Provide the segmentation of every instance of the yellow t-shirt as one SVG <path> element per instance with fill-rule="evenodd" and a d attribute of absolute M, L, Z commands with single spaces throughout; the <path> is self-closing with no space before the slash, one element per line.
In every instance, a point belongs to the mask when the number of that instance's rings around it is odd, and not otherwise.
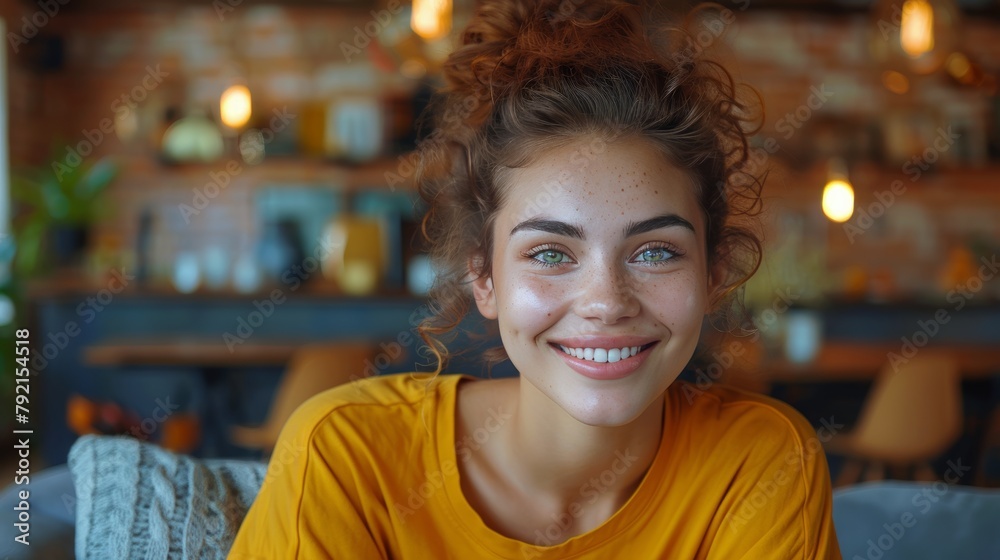
<path fill-rule="evenodd" d="M 457 465 L 476 443 L 472 440 L 454 443 L 457 384 L 468 376 L 397 375 L 364 379 L 318 394 L 300 407 L 284 427 L 270 461 L 267 476 L 236 537 L 229 559 L 493 559 L 762 559 L 841 559 L 832 520 L 830 481 L 826 461 L 815 431 L 794 409 L 775 400 L 718 385 L 702 390 L 679 380 L 668 389 L 663 440 L 647 474 L 632 497 L 601 526 L 558 544 L 548 538 L 559 533 L 560 519 L 536 532 L 537 542 L 521 542 L 492 531 L 462 496 Z M 597 496 L 601 482 L 597 478 L 580 489 L 580 506 Z M 627 468 L 628 456 L 620 454 L 608 470 Z M 485 422 L 482 440 L 505 419 L 498 417 L 495 423 Z"/>

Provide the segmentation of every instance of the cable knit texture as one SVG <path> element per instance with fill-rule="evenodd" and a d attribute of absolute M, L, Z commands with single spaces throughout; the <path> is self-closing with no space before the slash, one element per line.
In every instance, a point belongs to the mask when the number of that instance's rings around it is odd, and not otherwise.
<path fill-rule="evenodd" d="M 78 559 L 140 558 L 144 560 L 225 558 L 240 526 L 263 481 L 267 466 L 264 462 L 231 460 L 200 460 L 172 453 L 156 446 L 128 437 L 87 435 L 77 440 L 70 451 L 68 461 L 77 495 L 75 552 Z"/>

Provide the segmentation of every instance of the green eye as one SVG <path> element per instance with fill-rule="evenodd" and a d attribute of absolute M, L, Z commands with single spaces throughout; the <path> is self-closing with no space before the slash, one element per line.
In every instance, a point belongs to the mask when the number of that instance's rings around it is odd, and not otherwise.
<path fill-rule="evenodd" d="M 565 254 L 559 251 L 547 250 L 537 254 L 535 258 L 546 264 L 561 264 L 565 259 Z"/>
<path fill-rule="evenodd" d="M 673 255 L 665 249 L 661 248 L 651 248 L 653 249 L 648 249 L 642 252 L 637 260 L 641 262 L 662 262 L 670 259 Z"/>

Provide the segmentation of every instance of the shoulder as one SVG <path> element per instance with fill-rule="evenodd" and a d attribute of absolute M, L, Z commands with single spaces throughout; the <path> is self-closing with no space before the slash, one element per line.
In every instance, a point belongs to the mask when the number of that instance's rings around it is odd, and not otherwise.
<path fill-rule="evenodd" d="M 331 433 L 327 428 L 337 428 L 336 432 L 346 429 L 356 432 L 385 431 L 386 423 L 409 424 L 416 418 L 431 420 L 440 412 L 461 376 L 455 375 L 434 376 L 430 374 L 404 373 L 360 379 L 322 392 L 310 398 L 297 408 L 282 430 L 285 434 L 312 439 L 315 435 Z"/>
<path fill-rule="evenodd" d="M 770 453 L 780 450 L 787 450 L 798 454 L 815 453 L 822 449 L 822 443 L 812 425 L 796 410 L 788 404 L 764 395 L 748 392 L 721 384 L 715 384 L 705 389 L 689 382 L 679 381 L 670 389 L 670 402 L 682 424 L 706 436 L 706 442 L 723 440 L 737 444 L 732 449 Z"/>
<path fill-rule="evenodd" d="M 830 479 L 822 444 L 838 426 L 825 420 L 819 432 L 793 407 L 776 399 L 718 384 L 706 387 L 678 381 L 670 390 L 671 417 L 677 426 L 674 433 L 683 446 L 685 466 L 699 480 L 711 480 L 700 495 L 703 502 L 711 504 L 716 531 L 712 536 L 712 556 L 722 558 L 749 558 L 748 551 L 777 550 L 786 558 L 840 558 L 832 518 L 832 498 Z"/>

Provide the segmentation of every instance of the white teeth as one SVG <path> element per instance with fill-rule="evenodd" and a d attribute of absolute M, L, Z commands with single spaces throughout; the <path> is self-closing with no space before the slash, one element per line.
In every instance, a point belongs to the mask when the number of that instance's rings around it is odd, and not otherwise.
<path fill-rule="evenodd" d="M 601 348 L 570 348 L 560 345 L 560 349 L 564 352 L 576 358 L 603 363 L 612 363 L 629 358 L 638 354 L 641 347 L 637 346 L 607 349 Z"/>

